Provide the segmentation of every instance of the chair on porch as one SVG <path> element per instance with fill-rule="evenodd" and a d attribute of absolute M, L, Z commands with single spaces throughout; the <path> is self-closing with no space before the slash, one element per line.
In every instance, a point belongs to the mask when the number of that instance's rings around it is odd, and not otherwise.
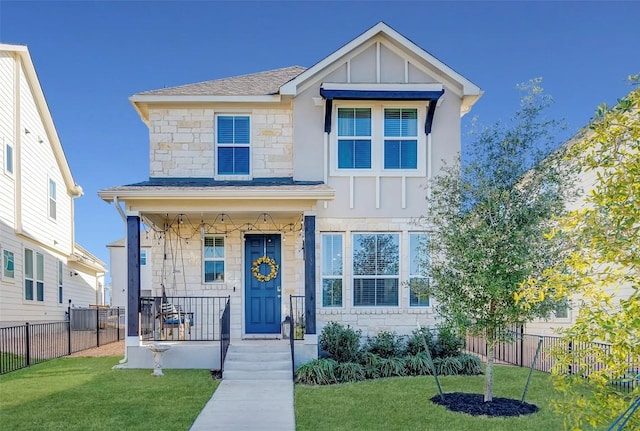
<path fill-rule="evenodd" d="M 189 335 L 191 334 L 191 328 L 194 323 L 194 312 L 185 312 L 180 305 L 177 306 L 168 302 L 162 302 L 160 306 L 160 311 L 158 316 L 161 320 L 163 328 L 167 327 L 170 328 L 170 336 L 172 332 L 172 329 L 178 327 L 181 333 L 185 330 L 187 330 Z"/>

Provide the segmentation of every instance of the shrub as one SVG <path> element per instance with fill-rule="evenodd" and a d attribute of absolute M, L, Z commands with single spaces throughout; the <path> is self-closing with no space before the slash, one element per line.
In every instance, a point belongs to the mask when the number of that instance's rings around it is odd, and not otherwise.
<path fill-rule="evenodd" d="M 462 369 L 462 364 L 458 357 L 454 356 L 447 356 L 449 357 L 438 358 L 434 360 L 434 364 L 438 375 L 456 375 L 461 373 Z"/>
<path fill-rule="evenodd" d="M 379 377 L 387 377 L 402 376 L 406 375 L 406 369 L 405 362 L 404 358 L 394 357 L 389 358 L 381 358 L 379 365 Z"/>
<path fill-rule="evenodd" d="M 470 375 L 478 375 L 483 374 L 481 365 L 482 363 L 479 357 L 472 354 L 462 353 L 457 355 L 462 367 L 461 374 Z"/>
<path fill-rule="evenodd" d="M 403 347 L 402 338 L 396 335 L 396 333 L 387 331 L 382 331 L 373 337 L 368 337 L 365 346 L 365 350 L 378 355 L 383 358 L 390 358 L 398 356 L 402 353 Z"/>
<path fill-rule="evenodd" d="M 446 326 L 440 326 L 438 329 L 438 335 L 433 347 L 432 356 L 435 358 L 442 358 L 456 356 L 459 354 L 464 346 L 464 339 L 458 335 L 454 329 Z"/>
<path fill-rule="evenodd" d="M 319 345 L 322 350 L 326 351 L 329 356 L 339 362 L 358 362 L 360 355 L 360 344 L 361 330 L 355 330 L 349 326 L 346 327 L 336 322 L 331 322 L 323 328 L 319 338 Z"/>
<path fill-rule="evenodd" d="M 427 328 L 420 328 L 413 331 L 411 335 L 408 338 L 406 345 L 406 355 L 416 355 L 420 353 L 424 353 L 425 349 L 425 342 L 431 353 L 433 352 L 434 343 L 433 336 L 432 332 Z"/>
<path fill-rule="evenodd" d="M 344 363 L 338 363 L 336 370 L 336 377 L 338 382 L 343 383 L 354 382 L 364 380 L 366 379 L 366 375 L 364 367 L 361 364 L 352 362 L 346 362 Z"/>
<path fill-rule="evenodd" d="M 369 352 L 365 352 L 362 357 L 362 364 L 364 368 L 366 377 L 369 379 L 380 378 L 380 365 L 383 358 L 376 354 Z"/>
<path fill-rule="evenodd" d="M 335 383 L 337 382 L 336 375 L 336 371 L 338 364 L 334 359 L 318 359 L 302 365 L 296 370 L 296 381 L 300 383 L 306 384 L 325 385 Z"/>
<path fill-rule="evenodd" d="M 405 357 L 405 364 L 406 374 L 413 376 L 423 375 L 427 375 L 431 374 L 431 369 L 428 362 L 427 355 L 423 352 Z"/>

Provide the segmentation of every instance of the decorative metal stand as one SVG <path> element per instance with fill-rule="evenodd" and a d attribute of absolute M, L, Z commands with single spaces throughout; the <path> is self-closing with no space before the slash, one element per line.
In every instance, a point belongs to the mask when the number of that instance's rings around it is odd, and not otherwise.
<path fill-rule="evenodd" d="M 152 352 L 153 356 L 153 363 L 154 361 L 153 371 L 152 375 L 158 377 L 164 375 L 162 371 L 162 363 L 161 365 L 162 354 L 170 348 L 170 346 L 166 345 L 151 344 L 146 347 Z"/>

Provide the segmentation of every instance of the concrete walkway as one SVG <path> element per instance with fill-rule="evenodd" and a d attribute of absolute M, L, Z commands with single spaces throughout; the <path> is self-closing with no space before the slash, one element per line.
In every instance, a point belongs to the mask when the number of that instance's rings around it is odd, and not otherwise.
<path fill-rule="evenodd" d="M 223 430 L 227 431 L 262 430 L 295 431 L 295 423 L 292 374 L 290 353 L 288 343 L 270 341 L 269 345 L 264 342 L 246 342 L 230 346 L 225 363 L 223 380 L 192 426 L 191 431 Z"/>

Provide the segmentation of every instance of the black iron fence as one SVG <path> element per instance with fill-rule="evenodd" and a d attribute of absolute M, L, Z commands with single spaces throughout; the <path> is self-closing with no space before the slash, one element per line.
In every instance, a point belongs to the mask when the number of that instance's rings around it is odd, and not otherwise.
<path fill-rule="evenodd" d="M 220 366 L 221 374 L 224 370 L 224 362 L 226 358 L 227 351 L 230 344 L 230 297 L 227 297 L 226 303 L 222 315 L 220 319 Z"/>
<path fill-rule="evenodd" d="M 227 304 L 229 296 L 222 297 L 141 297 L 140 333 L 143 340 L 164 341 L 220 341 L 221 331 L 221 319 Z"/>
<path fill-rule="evenodd" d="M 124 339 L 124 310 L 119 308 L 93 307 L 89 308 L 70 308 L 68 312 L 69 320 L 59 322 L 37 323 L 30 323 L 0 328 L 0 375 L 13 371 L 52 359 L 69 355 L 76 352 L 118 341 Z"/>
<path fill-rule="evenodd" d="M 517 331 L 511 331 L 512 342 L 501 342 L 496 345 L 495 352 L 495 360 L 506 363 L 523 367 L 532 367 L 538 345 L 541 341 L 540 351 L 534 365 L 534 369 L 545 372 L 550 372 L 557 365 L 551 351 L 560 349 L 568 351 L 577 350 L 588 352 L 594 352 L 599 351 L 608 355 L 611 351 L 611 345 L 604 343 L 581 343 L 569 342 L 558 336 L 544 336 L 524 333 L 523 327 L 519 327 Z M 560 373 L 587 375 L 592 372 L 604 369 L 605 365 L 596 359 L 596 354 L 591 354 L 589 359 L 580 366 L 576 363 L 570 363 L 560 369 Z M 487 356 L 487 344 L 484 337 L 466 335 L 466 347 L 468 351 L 484 356 Z M 631 390 L 639 381 L 631 380 L 627 382 L 615 382 L 620 388 Z M 640 372 L 638 358 L 634 361 L 629 357 L 629 371 Z"/>

